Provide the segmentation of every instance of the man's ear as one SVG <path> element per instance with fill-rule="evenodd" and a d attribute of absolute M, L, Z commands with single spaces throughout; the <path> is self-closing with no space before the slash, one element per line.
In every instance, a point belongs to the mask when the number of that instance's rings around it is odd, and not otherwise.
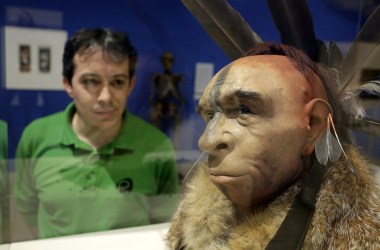
<path fill-rule="evenodd" d="M 72 94 L 72 86 L 69 82 L 69 80 L 65 77 L 63 77 L 63 82 L 64 88 L 66 92 L 71 98 L 73 97 Z"/>
<path fill-rule="evenodd" d="M 303 153 L 304 156 L 310 155 L 313 151 L 316 144 L 325 134 L 328 128 L 328 116 L 331 112 L 332 115 L 332 109 L 328 102 L 324 100 L 319 98 L 315 98 L 310 101 L 306 106 L 306 110 L 308 115 L 308 129 L 307 142 L 304 148 Z"/>
<path fill-rule="evenodd" d="M 130 79 L 128 91 L 128 96 L 129 96 L 133 89 L 135 85 L 136 80 L 135 75 Z"/>

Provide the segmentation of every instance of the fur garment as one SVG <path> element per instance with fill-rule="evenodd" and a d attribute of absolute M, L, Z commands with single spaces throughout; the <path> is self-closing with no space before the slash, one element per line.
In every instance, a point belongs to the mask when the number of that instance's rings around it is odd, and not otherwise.
<path fill-rule="evenodd" d="M 286 215 L 292 203 L 295 196 L 302 186 L 302 180 L 292 186 L 270 203 L 258 208 L 243 221 L 237 221 L 234 208 L 230 201 L 213 185 L 209 179 L 207 166 L 202 166 L 197 171 L 187 186 L 181 202 L 175 214 L 166 238 L 168 249 L 177 250 L 181 249 L 196 250 L 217 250 L 230 249 L 234 250 L 247 249 L 264 249 L 275 234 Z M 303 245 L 303 249 L 367 249 L 380 250 L 380 208 L 379 189 L 375 182 L 366 162 L 355 148 L 352 146 L 347 149 L 346 153 L 357 170 L 357 178 L 348 169 L 346 160 L 342 157 L 338 162 L 329 165 L 326 175 L 317 198 L 316 209 Z"/>

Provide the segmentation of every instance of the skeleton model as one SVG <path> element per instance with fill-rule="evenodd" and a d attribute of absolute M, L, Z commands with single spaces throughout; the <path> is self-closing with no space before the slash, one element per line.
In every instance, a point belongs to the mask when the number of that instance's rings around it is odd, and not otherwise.
<path fill-rule="evenodd" d="M 154 88 L 153 105 L 153 109 L 151 115 L 151 120 L 154 125 L 159 128 L 166 133 L 170 133 L 170 130 L 174 128 L 179 124 L 180 120 L 180 113 L 183 101 L 183 99 L 179 91 L 179 85 L 182 79 L 181 74 L 172 74 L 172 66 L 174 62 L 174 56 L 170 52 L 166 52 L 161 55 L 161 61 L 164 69 L 163 73 L 159 74 L 154 74 L 153 78 Z"/>

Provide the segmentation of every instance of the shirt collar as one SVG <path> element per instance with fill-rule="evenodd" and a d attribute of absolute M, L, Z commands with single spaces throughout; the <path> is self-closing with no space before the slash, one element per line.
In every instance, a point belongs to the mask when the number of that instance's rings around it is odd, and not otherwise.
<path fill-rule="evenodd" d="M 138 139 L 133 131 L 133 125 L 130 124 L 134 122 L 130 122 L 135 119 L 126 109 L 123 116 L 124 123 L 120 132 L 118 136 L 110 143 L 103 146 L 97 150 L 100 153 L 111 154 L 117 151 L 133 151 L 135 147 L 133 146 L 136 139 Z M 76 110 L 75 105 L 72 101 L 64 111 L 64 116 L 65 120 L 63 125 L 63 129 L 61 137 L 61 143 L 66 146 L 71 146 L 75 148 L 93 151 L 91 147 L 85 143 L 79 140 L 72 127 L 71 121 L 74 114 Z"/>

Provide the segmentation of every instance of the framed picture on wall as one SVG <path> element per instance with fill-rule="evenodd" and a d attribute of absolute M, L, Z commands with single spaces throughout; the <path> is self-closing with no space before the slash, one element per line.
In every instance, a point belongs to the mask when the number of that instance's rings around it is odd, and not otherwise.
<path fill-rule="evenodd" d="M 38 51 L 39 65 L 39 71 L 42 73 L 49 73 L 50 71 L 50 60 L 51 62 L 50 53 L 50 47 L 40 47 Z"/>
<path fill-rule="evenodd" d="M 25 44 L 21 44 L 20 46 L 19 44 L 19 56 L 18 54 L 19 62 L 19 71 L 22 72 L 30 72 L 31 65 L 29 64 L 31 63 L 30 46 Z"/>
<path fill-rule="evenodd" d="M 41 29 L 33 28 L 28 28 L 9 26 L 5 26 L 4 36 L 5 44 L 4 63 L 5 61 L 5 88 L 10 89 L 59 90 L 63 90 L 62 79 L 62 56 L 65 42 L 67 39 L 67 32 L 62 30 Z"/>

